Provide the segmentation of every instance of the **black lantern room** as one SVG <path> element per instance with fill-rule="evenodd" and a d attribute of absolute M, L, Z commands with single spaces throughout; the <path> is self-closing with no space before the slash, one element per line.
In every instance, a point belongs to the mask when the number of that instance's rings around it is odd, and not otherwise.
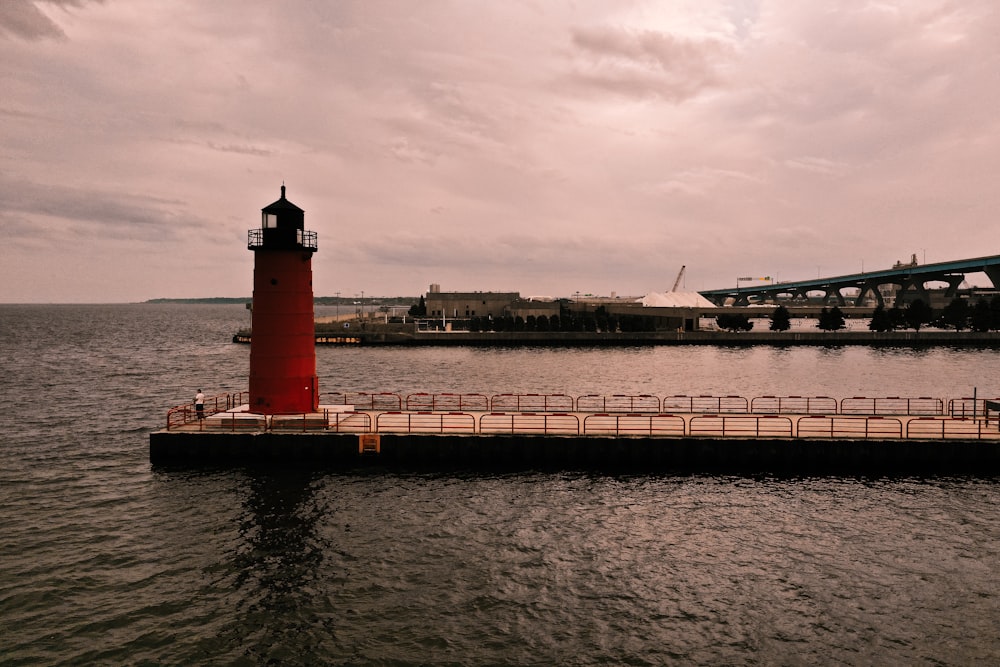
<path fill-rule="evenodd" d="M 286 199 L 285 194 L 286 188 L 282 184 L 280 199 L 262 209 L 261 228 L 248 231 L 248 249 L 253 250 L 301 250 L 312 252 L 317 251 L 316 233 L 304 230 L 304 211 Z"/>

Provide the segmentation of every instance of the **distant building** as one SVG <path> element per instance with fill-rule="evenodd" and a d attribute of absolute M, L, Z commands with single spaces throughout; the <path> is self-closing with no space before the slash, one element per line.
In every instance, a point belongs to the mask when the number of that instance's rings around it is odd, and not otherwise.
<path fill-rule="evenodd" d="M 427 319 L 470 320 L 474 318 L 493 319 L 508 317 L 525 320 L 569 316 L 592 316 L 599 310 L 608 315 L 642 318 L 649 330 L 697 331 L 702 316 L 713 316 L 717 308 L 710 302 L 695 294 L 682 293 L 652 294 L 645 297 L 611 297 L 579 296 L 575 299 L 557 299 L 533 297 L 523 299 L 518 292 L 441 292 L 439 284 L 432 284 L 425 296 L 426 315 Z M 458 323 L 459 328 L 464 328 L 466 323 Z"/>
<path fill-rule="evenodd" d="M 553 300 L 524 299 L 518 298 L 511 303 L 508 307 L 508 313 L 515 318 L 519 316 L 526 320 L 532 316 L 536 318 L 544 316 L 549 318 L 560 315 L 561 305 L 559 301 Z"/>
<path fill-rule="evenodd" d="M 518 292 L 442 292 L 439 285 L 434 284 L 425 296 L 425 304 L 428 318 L 443 318 L 500 317 L 508 314 L 510 305 L 519 300 L 520 296 Z"/>

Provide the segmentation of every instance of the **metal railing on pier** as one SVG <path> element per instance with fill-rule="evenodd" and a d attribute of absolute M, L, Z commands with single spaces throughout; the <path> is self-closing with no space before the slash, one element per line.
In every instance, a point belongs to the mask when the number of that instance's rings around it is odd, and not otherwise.
<path fill-rule="evenodd" d="M 435 433 L 477 433 L 476 416 L 467 413 L 457 412 L 402 412 L 395 411 L 377 414 L 375 422 L 376 432 Z"/>
<path fill-rule="evenodd" d="M 662 409 L 662 402 L 659 397 L 651 395 L 633 395 L 615 394 L 610 396 L 598 395 L 586 395 L 576 398 L 576 410 L 580 412 L 622 412 L 626 413 L 649 412 L 659 413 Z"/>
<path fill-rule="evenodd" d="M 749 411 L 749 401 L 743 396 L 724 396 L 702 395 L 697 396 L 679 395 L 662 398 L 662 411 L 667 412 L 708 413 L 745 413 Z"/>
<path fill-rule="evenodd" d="M 332 405 L 352 405 L 355 409 L 368 410 L 402 410 L 402 398 L 399 394 L 388 392 L 369 393 L 365 392 L 331 392 L 323 395 L 325 403 Z"/>
<path fill-rule="evenodd" d="M 504 394 L 494 395 L 490 402 L 490 410 L 495 412 L 508 411 L 525 412 L 529 411 L 540 412 L 569 412 L 575 409 L 576 401 L 572 396 L 561 394 Z"/>
<path fill-rule="evenodd" d="M 653 414 L 639 413 L 621 414 L 597 413 L 584 416 L 583 431 L 586 435 L 642 436 L 686 436 L 685 418 L 671 414 Z"/>
<path fill-rule="evenodd" d="M 875 437 L 882 438 L 903 438 L 902 420 L 898 418 L 890 418 L 882 416 L 833 416 L 811 415 L 799 419 L 796 426 L 797 437 L 804 438 L 832 438 L 870 439 Z"/>
<path fill-rule="evenodd" d="M 237 408 L 249 400 L 249 392 L 243 391 L 209 396 L 204 399 L 202 411 L 199 413 L 194 402 L 177 406 L 167 411 L 167 430 L 203 420 L 208 417 Z"/>
<path fill-rule="evenodd" d="M 481 416 L 479 422 L 479 433 L 541 434 L 552 434 L 567 435 L 580 433 L 580 421 L 577 415 L 565 413 L 528 413 L 488 413 Z"/>
<path fill-rule="evenodd" d="M 483 394 L 435 393 L 420 392 L 407 395 L 405 401 L 406 410 L 419 411 L 461 411 L 465 410 L 472 411 L 488 411 L 490 407 L 490 398 Z"/>
<path fill-rule="evenodd" d="M 793 424 L 791 418 L 775 415 L 694 415 L 688 422 L 689 429 L 688 434 L 692 436 L 725 438 L 729 437 L 740 438 L 793 438 Z"/>
<path fill-rule="evenodd" d="M 372 433 L 533 434 L 556 435 L 728 438 L 919 439 L 934 440 L 1000 438 L 1000 419 L 996 412 L 987 415 L 985 407 L 997 399 L 965 398 L 946 400 L 928 397 L 851 397 L 840 400 L 824 396 L 761 396 L 750 399 L 741 396 L 675 395 L 662 399 L 646 394 L 583 395 L 577 398 L 564 394 L 540 394 L 412 393 L 405 396 L 390 392 L 333 392 L 324 395 L 324 404 L 318 412 L 289 415 L 262 415 L 248 412 L 249 392 L 237 392 L 208 397 L 200 416 L 193 403 L 177 406 L 167 412 L 167 429 L 227 432 L 252 431 Z"/>
<path fill-rule="evenodd" d="M 938 398 L 926 397 L 853 397 L 841 399 L 840 403 L 839 414 L 888 415 L 944 415 L 944 401 Z"/>
<path fill-rule="evenodd" d="M 1000 436 L 1000 420 L 993 420 L 978 418 L 918 417 L 907 422 L 905 434 L 907 438 L 932 439 L 947 439 L 952 438 L 975 439 L 981 439 L 985 436 Z"/>
<path fill-rule="evenodd" d="M 806 396 L 768 396 L 753 397 L 750 402 L 750 413 L 805 414 L 829 414 L 838 412 L 838 402 L 835 398 L 823 396 L 810 397 Z"/>
<path fill-rule="evenodd" d="M 986 401 L 999 399 L 960 398 L 947 400 L 931 397 L 884 397 L 856 396 L 839 399 L 827 396 L 767 395 L 748 397 L 733 395 L 692 395 L 678 394 L 661 398 L 651 394 L 587 394 L 575 398 L 568 394 L 504 393 L 490 396 L 482 393 L 439 393 L 417 392 L 404 396 L 389 392 L 331 392 L 324 395 L 324 403 L 336 405 L 351 405 L 364 410 L 413 410 L 519 411 L 548 412 L 599 412 L 618 413 L 653 412 L 697 414 L 701 413 L 798 414 L 891 415 L 973 417 L 984 414 Z"/>

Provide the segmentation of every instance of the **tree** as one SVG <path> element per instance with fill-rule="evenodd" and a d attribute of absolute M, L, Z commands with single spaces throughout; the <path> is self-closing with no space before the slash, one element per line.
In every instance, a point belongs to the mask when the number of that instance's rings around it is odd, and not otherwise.
<path fill-rule="evenodd" d="M 421 293 L 420 298 L 420 303 L 416 303 L 411 306 L 409 311 L 410 317 L 425 317 L 427 314 L 427 305 L 424 301 L 424 297 Z"/>
<path fill-rule="evenodd" d="M 831 310 L 831 322 L 834 326 L 834 330 L 839 330 L 847 328 L 845 316 L 838 306 L 834 306 Z"/>
<path fill-rule="evenodd" d="M 786 331 L 791 328 L 790 319 L 790 314 L 787 308 L 783 305 L 779 305 L 772 314 L 770 319 L 771 321 L 769 329 L 772 331 Z"/>
<path fill-rule="evenodd" d="M 822 330 L 827 331 L 836 331 L 846 328 L 846 323 L 842 312 L 836 305 L 831 309 L 823 308 L 819 316 L 817 327 Z"/>
<path fill-rule="evenodd" d="M 984 332 L 991 330 L 992 326 L 992 315 L 990 305 L 985 299 L 980 298 L 972 308 L 970 315 L 970 326 L 973 331 Z"/>
<path fill-rule="evenodd" d="M 717 326 L 722 329 L 736 332 L 741 330 L 746 331 L 750 331 L 753 327 L 753 323 L 749 321 L 749 317 L 745 314 L 723 314 L 716 317 Z"/>
<path fill-rule="evenodd" d="M 946 328 L 953 328 L 958 332 L 970 325 L 970 318 L 972 313 L 972 309 L 966 300 L 961 298 L 955 298 L 942 310 L 938 320 L 941 325 Z"/>
<path fill-rule="evenodd" d="M 407 313 L 413 317 L 426 317 L 426 305 L 425 300 L 422 294 L 420 298 L 418 304 L 413 304 Z"/>
<path fill-rule="evenodd" d="M 904 311 L 904 319 L 909 327 L 917 331 L 925 324 L 929 323 L 933 318 L 933 309 L 921 299 L 918 298 L 909 304 Z"/>
<path fill-rule="evenodd" d="M 991 314 L 990 325 L 990 330 L 1000 329 L 1000 296 L 994 296 L 990 302 L 990 310 Z"/>
<path fill-rule="evenodd" d="M 869 330 L 877 332 L 885 332 L 893 330 L 893 324 L 889 315 L 884 306 L 880 304 L 876 308 L 873 313 L 872 318 L 868 326 Z"/>
<path fill-rule="evenodd" d="M 888 314 L 892 329 L 899 329 L 906 328 L 907 324 L 904 311 L 896 305 L 889 309 Z"/>

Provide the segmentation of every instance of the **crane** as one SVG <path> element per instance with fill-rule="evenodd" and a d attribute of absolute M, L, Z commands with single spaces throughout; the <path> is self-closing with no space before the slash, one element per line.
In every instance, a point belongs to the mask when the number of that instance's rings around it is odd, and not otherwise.
<path fill-rule="evenodd" d="M 675 281 L 671 290 L 671 292 L 676 292 L 681 282 L 685 272 L 686 265 L 682 265 Z"/>

